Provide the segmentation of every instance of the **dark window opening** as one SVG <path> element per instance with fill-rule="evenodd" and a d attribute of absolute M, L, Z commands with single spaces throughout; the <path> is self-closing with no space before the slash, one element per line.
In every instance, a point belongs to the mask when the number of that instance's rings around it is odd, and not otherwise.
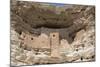
<path fill-rule="evenodd" d="M 20 30 L 19 34 L 21 35 L 22 33 Z"/>
<path fill-rule="evenodd" d="M 95 56 L 92 56 L 92 58 L 95 58 Z"/>
<path fill-rule="evenodd" d="M 75 50 L 78 51 L 78 49 Z"/>
<path fill-rule="evenodd" d="M 83 60 L 82 56 L 81 59 L 82 60 Z"/>
<path fill-rule="evenodd" d="M 33 38 L 30 39 L 33 40 Z"/>
<path fill-rule="evenodd" d="M 55 35 L 52 36 L 55 37 Z"/>

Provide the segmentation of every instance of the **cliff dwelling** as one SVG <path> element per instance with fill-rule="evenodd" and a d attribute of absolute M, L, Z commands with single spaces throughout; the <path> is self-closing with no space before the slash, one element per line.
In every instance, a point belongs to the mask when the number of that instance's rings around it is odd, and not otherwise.
<path fill-rule="evenodd" d="M 52 57 L 56 57 L 60 56 L 59 50 L 60 46 L 60 41 L 59 37 L 60 37 L 58 32 L 51 32 L 49 36 L 48 36 L 45 34 L 41 34 L 41 35 L 36 37 L 36 36 L 28 34 L 29 33 L 23 33 L 23 31 L 20 37 L 21 40 L 20 47 L 24 47 L 23 48 L 28 50 L 37 49 L 37 50 L 42 49 L 50 50 L 50 53 Z"/>
<path fill-rule="evenodd" d="M 56 55 L 52 55 L 53 54 L 59 54 L 59 46 L 63 47 L 62 46 L 61 44 L 60 46 L 60 41 L 63 39 L 67 40 L 67 45 L 71 44 L 73 42 L 78 31 L 83 30 L 85 30 L 88 23 L 87 21 L 90 20 L 91 16 L 89 17 L 85 17 L 84 13 L 88 6 L 85 7 L 81 6 L 79 6 L 83 8 L 70 9 L 73 7 L 71 5 L 69 10 L 69 8 L 63 8 L 65 9 L 59 12 L 60 13 L 56 13 L 52 10 L 54 9 L 44 9 L 41 4 L 41 8 L 38 4 L 37 6 L 38 3 L 33 3 L 37 5 L 33 5 L 29 7 L 28 6 L 28 5 L 26 6 L 29 8 L 24 7 L 25 6 L 20 6 L 20 5 L 15 8 L 17 10 L 16 12 L 12 10 L 13 13 L 12 17 L 14 14 L 18 14 L 16 15 L 16 19 L 14 18 L 12 18 L 18 22 L 19 23 L 15 23 L 14 27 L 16 32 L 17 31 L 20 35 L 21 41 L 21 46 L 22 46 L 26 49 L 31 50 L 32 48 L 35 49 L 47 49 L 52 52 L 51 53 L 52 56 L 58 56 Z M 93 7 L 92 9 L 91 7 L 89 11 L 92 13 L 91 11 L 93 11 Z M 58 9 L 56 8 L 55 8 L 56 10 Z M 59 7 L 58 11 L 60 9 Z M 21 17 L 18 17 L 19 16 Z M 68 18 L 69 17 L 71 18 Z M 17 20 L 18 19 L 20 20 Z M 26 32 L 28 33 L 25 33 Z"/>
<path fill-rule="evenodd" d="M 95 8 L 92 4 L 91 6 L 87 5 L 83 5 L 65 4 L 60 4 L 60 6 L 54 3 L 48 3 L 32 2 L 11 0 L 11 41 L 11 64 L 15 64 L 16 66 L 18 63 L 22 63 L 19 65 L 24 65 L 24 64 L 28 65 L 39 64 L 46 64 L 57 63 L 72 62 L 87 61 L 91 61 L 95 60 L 95 37 Z"/>

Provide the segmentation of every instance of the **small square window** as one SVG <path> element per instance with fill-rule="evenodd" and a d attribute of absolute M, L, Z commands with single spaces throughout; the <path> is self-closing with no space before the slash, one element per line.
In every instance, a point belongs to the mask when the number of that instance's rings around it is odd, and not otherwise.
<path fill-rule="evenodd" d="M 33 40 L 33 38 L 30 39 Z"/>
<path fill-rule="evenodd" d="M 55 35 L 52 36 L 55 37 Z"/>

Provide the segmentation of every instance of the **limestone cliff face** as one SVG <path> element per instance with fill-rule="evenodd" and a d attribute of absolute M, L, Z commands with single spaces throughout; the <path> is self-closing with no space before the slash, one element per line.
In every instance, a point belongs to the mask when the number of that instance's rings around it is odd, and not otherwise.
<path fill-rule="evenodd" d="M 62 10 L 60 9 L 63 7 L 56 8 L 56 6 L 49 5 L 45 5 L 49 7 L 42 7 L 45 6 L 39 3 L 29 2 L 23 2 L 17 1 L 17 2 L 12 4 L 13 6 L 11 8 L 11 20 L 14 21 L 10 23 L 13 23 L 13 26 L 18 33 L 20 33 L 24 31 L 25 32 L 31 32 L 29 33 L 40 35 L 43 30 L 40 29 L 43 27 L 44 27 L 45 34 L 47 31 L 47 33 L 54 31 L 58 31 L 63 39 L 67 39 L 69 42 L 70 43 L 72 42 L 74 37 L 75 37 L 76 32 L 80 31 L 82 29 L 86 29 L 90 23 L 86 22 L 90 20 L 95 20 L 94 18 L 95 14 L 95 10 L 94 6 L 86 6 L 78 5 L 72 6 L 68 8 L 66 8 L 67 6 L 65 5 Z M 55 13 L 58 11 L 61 10 L 60 13 L 59 14 Z M 90 16 L 91 14 L 91 18 Z"/>
<path fill-rule="evenodd" d="M 18 65 L 27 65 L 40 64 L 55 63 L 72 62 L 87 61 L 91 61 L 95 60 L 95 6 L 81 5 L 65 5 L 61 7 L 57 6 L 51 5 L 48 3 L 29 2 L 25 1 L 21 1 L 11 0 L 11 40 L 11 64 Z M 50 33 L 52 33 L 55 32 L 59 34 L 59 36 L 57 36 L 58 40 L 54 39 L 52 43 L 56 43 L 56 45 L 58 45 L 58 41 L 59 42 L 59 46 L 57 46 L 57 47 L 54 45 L 52 45 L 52 52 L 54 49 L 53 55 L 55 54 L 57 57 L 60 53 L 61 56 L 60 59 L 52 58 L 50 55 L 51 48 L 50 37 Z M 23 45 L 20 46 L 21 42 L 23 42 L 25 49 L 22 48 Z M 43 49 L 33 49 L 38 47 L 41 48 L 43 47 Z M 49 51 L 48 49 L 44 49 L 44 46 L 49 48 Z M 26 37 L 23 36 L 23 33 L 27 34 L 26 35 Z M 29 49 L 33 46 L 32 50 Z M 59 54 L 58 54 L 54 52 L 59 52 Z M 20 37 L 22 37 L 22 41 L 21 39 Z M 55 46 L 56 48 L 57 50 L 55 50 Z M 58 48 L 58 47 L 59 47 L 59 51 Z M 27 48 L 28 47 L 30 48 Z"/>

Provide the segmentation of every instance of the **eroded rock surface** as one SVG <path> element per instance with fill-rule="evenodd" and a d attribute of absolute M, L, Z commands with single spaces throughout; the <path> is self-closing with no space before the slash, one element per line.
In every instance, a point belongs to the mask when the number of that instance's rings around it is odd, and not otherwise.
<path fill-rule="evenodd" d="M 48 6 L 44 8 L 44 5 L 46 5 L 46 3 L 42 3 L 22 1 L 11 0 L 11 65 L 14 66 L 24 65 L 43 64 L 59 63 L 72 62 L 90 61 L 94 61 L 95 59 L 95 8 L 94 6 L 70 5 L 65 5 L 65 7 L 57 7 L 56 9 L 56 6 L 48 5 Z M 59 36 L 57 36 L 57 41 L 54 37 L 54 40 L 50 40 L 50 33 L 54 33 L 55 32 L 59 34 Z M 54 54 L 55 53 L 51 51 L 53 50 L 57 53 Z M 51 44 L 52 42 L 53 46 L 51 48 Z M 52 52 L 53 54 L 53 56 L 51 56 L 51 54 Z M 55 42 L 56 46 L 54 44 Z M 58 53 L 59 52 L 59 54 L 56 54 Z M 47 48 L 48 46 L 48 50 Z M 54 56 L 55 55 L 57 56 Z"/>

